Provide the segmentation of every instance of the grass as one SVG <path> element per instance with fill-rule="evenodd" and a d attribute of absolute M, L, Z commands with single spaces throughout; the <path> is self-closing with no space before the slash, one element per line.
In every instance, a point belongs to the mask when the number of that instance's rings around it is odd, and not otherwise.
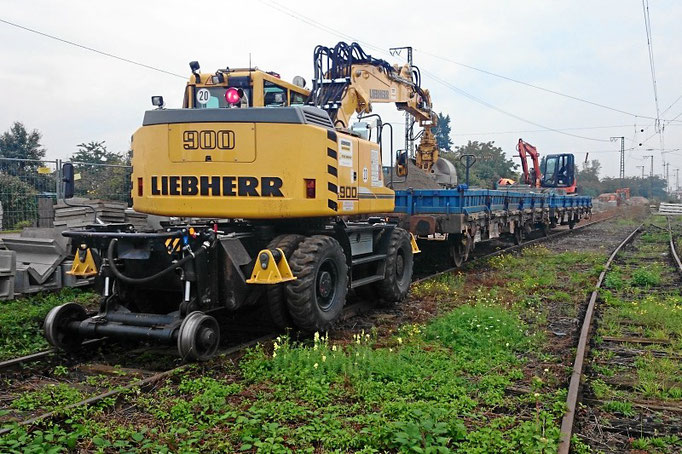
<path fill-rule="evenodd" d="M 634 416 L 636 413 L 633 409 L 631 402 L 615 401 L 606 401 L 602 406 L 603 410 L 613 413 L 618 413 L 624 415 L 622 416 L 630 417 Z"/>
<path fill-rule="evenodd" d="M 199 365 L 150 395 L 130 395 L 141 421 L 155 421 L 153 428 L 132 424 L 128 428 L 93 413 L 71 418 L 72 426 L 49 434 L 54 446 L 109 450 L 181 451 L 260 452 L 451 452 L 554 452 L 558 438 L 557 418 L 562 414 L 564 394 L 548 393 L 539 377 L 533 394 L 524 397 L 534 414 L 529 420 L 506 416 L 480 419 L 485 412 L 510 405 L 504 388 L 524 378 L 522 354 L 537 347 L 537 339 L 527 335 L 528 326 L 519 318 L 519 313 L 484 299 L 481 303 L 461 306 L 425 325 L 405 324 L 392 337 L 379 340 L 374 333 L 360 333 L 350 342 L 334 343 L 326 337 L 316 336 L 312 343 L 296 343 L 283 336 L 270 348 L 260 346 L 250 350 L 237 366 L 213 367 L 207 376 L 197 375 Z M 46 432 L 28 434 L 22 427 L 0 440 L 0 450 L 44 449 Z M 25 398 L 18 406 L 41 400 Z"/>
<path fill-rule="evenodd" d="M 90 303 L 98 297 L 94 293 L 80 290 L 67 288 L 57 293 L 43 293 L 6 302 L 0 302 L 0 360 L 26 355 L 48 347 L 42 329 L 42 323 L 49 310 L 55 306 L 71 301 L 82 303 Z"/>
<path fill-rule="evenodd" d="M 355 337 L 333 341 L 323 335 L 303 344 L 282 336 L 274 345 L 252 348 L 236 364 L 229 361 L 194 366 L 173 377 L 150 394 L 130 392 L 118 406 L 127 412 L 111 412 L 108 401 L 96 408 L 70 412 L 59 424 L 31 429 L 18 428 L 0 439 L 0 452 L 42 452 L 52 449 L 109 452 L 351 452 L 371 453 L 386 452 L 548 453 L 557 451 L 560 421 L 565 409 L 563 356 L 572 352 L 556 349 L 553 335 L 544 333 L 555 310 L 562 314 L 575 314 L 593 287 L 604 259 L 602 252 L 556 253 L 544 247 L 529 247 L 518 255 L 504 255 L 489 260 L 489 271 L 447 274 L 412 287 L 412 297 L 431 302 L 437 314 L 424 323 L 409 322 L 391 330 L 356 333 Z M 518 394 L 508 392 L 511 387 L 528 390 Z"/>
<path fill-rule="evenodd" d="M 50 384 L 44 387 L 34 391 L 25 392 L 11 403 L 12 408 L 24 411 L 32 411 L 40 408 L 53 407 L 57 407 L 77 402 L 83 399 L 83 395 L 78 390 L 66 384 Z"/>

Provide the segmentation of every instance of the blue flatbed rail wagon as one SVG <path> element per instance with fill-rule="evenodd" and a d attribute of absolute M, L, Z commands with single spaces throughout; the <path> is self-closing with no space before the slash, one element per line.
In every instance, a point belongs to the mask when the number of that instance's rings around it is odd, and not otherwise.
<path fill-rule="evenodd" d="M 396 190 L 395 195 L 395 211 L 400 217 L 400 224 L 419 238 L 447 241 L 451 259 L 454 265 L 459 266 L 465 261 L 477 242 L 505 236 L 511 237 L 519 244 L 525 235 L 534 230 L 542 230 L 544 234 L 548 234 L 550 229 L 560 225 L 567 225 L 571 228 L 582 219 L 591 214 L 592 202 L 590 196 L 564 195 L 558 193 L 509 190 L 469 189 L 464 184 L 455 189 L 420 189 Z"/>

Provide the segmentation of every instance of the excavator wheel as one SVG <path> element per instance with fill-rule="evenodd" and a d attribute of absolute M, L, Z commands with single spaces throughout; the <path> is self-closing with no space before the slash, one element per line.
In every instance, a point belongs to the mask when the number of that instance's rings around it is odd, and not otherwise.
<path fill-rule="evenodd" d="M 267 306 L 272 320 L 277 327 L 284 330 L 284 329 L 293 327 L 293 323 L 287 304 L 285 288 L 285 284 L 277 284 L 267 286 Z M 291 259 L 291 256 L 298 246 L 306 237 L 302 235 L 292 234 L 284 234 L 276 237 L 268 244 L 267 249 L 273 249 L 278 248 L 282 250 L 287 260 Z"/>
<path fill-rule="evenodd" d="M 384 305 L 389 305 L 404 300 L 408 293 L 412 279 L 414 260 L 409 233 L 403 229 L 399 228 L 391 230 L 385 266 L 385 276 L 383 280 L 376 283 L 375 287 L 380 301 Z"/>
<path fill-rule="evenodd" d="M 341 313 L 346 298 L 348 279 L 348 268 L 343 250 L 339 243 L 334 238 L 324 235 L 314 235 L 303 240 L 291 256 L 289 263 L 294 276 L 298 279 L 286 283 L 286 293 L 289 312 L 295 325 L 300 329 L 307 332 L 326 331 Z"/>

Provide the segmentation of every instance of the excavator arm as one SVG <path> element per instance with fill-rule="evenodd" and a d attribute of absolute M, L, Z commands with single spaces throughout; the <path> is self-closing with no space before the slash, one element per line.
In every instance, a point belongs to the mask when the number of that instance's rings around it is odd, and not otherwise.
<path fill-rule="evenodd" d="M 372 112 L 372 104 L 377 103 L 394 103 L 399 110 L 407 112 L 414 116 L 424 130 L 417 148 L 416 159 L 417 166 L 428 172 L 438 159 L 438 150 L 437 143 L 431 129 L 437 122 L 437 117 L 433 111 L 429 91 L 420 87 L 418 71 L 406 64 L 401 67 L 367 55 L 357 43 L 348 44 L 341 42 L 333 48 L 318 46 L 315 50 L 315 76 L 311 98 L 312 103 L 328 112 L 336 128 L 348 129 L 352 114 L 367 114 Z"/>
<path fill-rule="evenodd" d="M 542 175 L 540 170 L 539 155 L 536 148 L 530 144 L 524 141 L 520 138 L 518 142 L 517 147 L 521 161 L 524 179 L 525 184 L 532 186 L 530 187 L 540 188 L 541 186 Z M 533 170 L 532 175 L 528 168 L 527 155 L 530 155 L 533 162 Z"/>

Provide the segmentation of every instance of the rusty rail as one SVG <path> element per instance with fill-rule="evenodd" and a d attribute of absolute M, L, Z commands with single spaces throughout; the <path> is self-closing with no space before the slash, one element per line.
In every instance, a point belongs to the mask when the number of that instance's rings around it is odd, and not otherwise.
<path fill-rule="evenodd" d="M 54 348 L 49 349 L 45 350 L 24 356 L 10 359 L 0 362 L 0 370 L 21 364 L 38 360 L 60 353 L 60 351 Z M 96 344 L 102 343 L 106 338 L 98 338 L 96 339 L 91 339 L 86 341 L 81 344 L 82 347 L 89 346 Z"/>
<path fill-rule="evenodd" d="M 670 217 L 667 217 L 668 223 L 668 229 L 670 238 L 669 240 L 670 244 L 671 254 L 679 271 L 682 272 L 682 262 L 677 252 L 672 229 Z"/>
<path fill-rule="evenodd" d="M 558 454 L 569 454 L 572 433 L 575 417 L 575 410 L 577 405 L 580 383 L 587 346 L 592 324 L 593 315 L 599 291 L 607 273 L 613 261 L 622 248 L 631 241 L 640 230 L 644 224 L 640 224 L 634 231 L 617 246 L 608 259 L 604 268 L 599 277 L 594 290 L 591 295 L 583 323 L 579 339 L 573 370 L 570 381 L 567 399 L 567 409 L 562 421 L 560 432 L 560 442 L 558 450 Z"/>
<path fill-rule="evenodd" d="M 17 423 L 20 426 L 30 425 L 59 416 L 69 410 L 94 404 L 106 398 L 117 396 L 134 388 L 152 389 L 151 385 L 188 367 L 191 363 L 185 363 L 177 367 L 161 372 L 140 380 L 135 381 L 127 385 L 115 388 L 106 392 L 63 407 L 58 410 L 51 411 Z M 275 338 L 276 334 L 268 334 L 258 338 L 226 349 L 219 353 L 214 360 L 218 358 L 231 356 L 245 349 Z M 12 431 L 14 427 L 0 428 L 0 436 Z"/>

